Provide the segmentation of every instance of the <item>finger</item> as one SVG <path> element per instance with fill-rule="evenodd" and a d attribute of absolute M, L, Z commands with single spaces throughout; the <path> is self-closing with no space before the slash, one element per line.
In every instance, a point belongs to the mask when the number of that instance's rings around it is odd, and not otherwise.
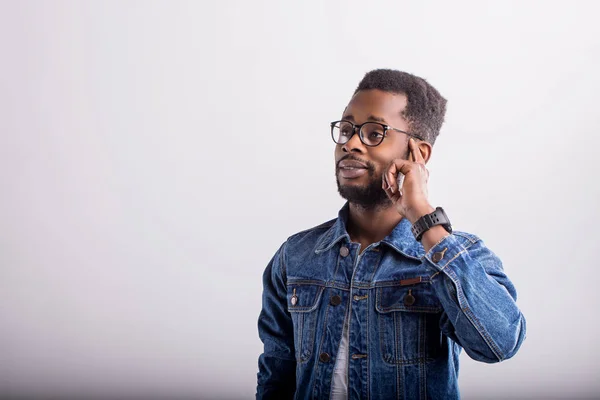
<path fill-rule="evenodd" d="M 386 173 L 382 174 L 382 188 L 389 198 L 391 194 L 389 190 L 390 188 L 390 186 L 388 182 L 387 183 Z"/>
<path fill-rule="evenodd" d="M 412 138 L 414 146 L 415 146 L 415 151 L 417 158 L 419 164 L 421 164 L 425 165 L 425 158 L 423 158 L 423 153 L 421 153 L 421 149 L 414 138 Z"/>
<path fill-rule="evenodd" d="M 383 189 L 387 196 L 394 204 L 398 201 L 401 196 L 398 192 L 397 190 L 394 194 L 392 190 L 393 186 L 387 184 L 387 182 L 384 182 L 384 187 Z"/>
<path fill-rule="evenodd" d="M 413 161 L 420 164 L 424 164 L 425 160 L 421 154 L 421 150 L 419 150 L 419 145 L 418 147 L 417 142 L 414 138 L 410 138 L 408 141 L 408 146 L 410 150 L 410 155 L 412 155 L 412 157 Z"/>
<path fill-rule="evenodd" d="M 387 186 L 386 190 L 390 190 L 393 194 L 393 186 L 395 183 L 394 177 L 396 173 L 397 169 L 395 164 L 393 160 L 384 175 L 388 186 Z"/>
<path fill-rule="evenodd" d="M 401 159 L 394 159 L 391 163 L 385 175 L 386 175 L 387 181 L 392 192 L 393 193 L 397 192 L 394 190 L 398 187 L 397 176 L 399 172 L 403 173 L 405 176 L 409 172 L 413 163 L 409 161 Z"/>
<path fill-rule="evenodd" d="M 399 192 L 401 195 L 402 191 L 402 188 L 405 177 L 405 175 L 404 174 L 400 172 L 397 176 L 398 186 Z"/>
<path fill-rule="evenodd" d="M 392 190 L 392 185 L 390 184 L 389 183 L 387 179 L 387 174 L 384 173 L 382 176 L 383 177 L 382 181 L 382 187 L 388 196 L 389 197 L 391 198 Z"/>

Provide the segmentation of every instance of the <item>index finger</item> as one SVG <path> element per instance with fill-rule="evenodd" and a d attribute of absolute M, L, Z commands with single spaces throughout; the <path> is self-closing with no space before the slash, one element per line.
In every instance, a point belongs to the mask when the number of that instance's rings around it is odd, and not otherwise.
<path fill-rule="evenodd" d="M 409 145 L 411 149 L 413 154 L 414 162 L 420 163 L 421 164 L 425 164 L 424 160 L 425 161 L 417 144 L 415 139 L 411 137 L 409 141 Z"/>

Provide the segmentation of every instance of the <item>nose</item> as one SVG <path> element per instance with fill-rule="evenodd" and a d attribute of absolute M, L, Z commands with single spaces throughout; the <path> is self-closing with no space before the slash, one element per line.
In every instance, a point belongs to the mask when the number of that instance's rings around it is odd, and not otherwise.
<path fill-rule="evenodd" d="M 364 150 L 364 145 L 360 139 L 359 129 L 355 128 L 353 134 L 348 141 L 342 145 L 342 150 L 346 152 L 349 152 L 355 149 L 359 151 Z"/>

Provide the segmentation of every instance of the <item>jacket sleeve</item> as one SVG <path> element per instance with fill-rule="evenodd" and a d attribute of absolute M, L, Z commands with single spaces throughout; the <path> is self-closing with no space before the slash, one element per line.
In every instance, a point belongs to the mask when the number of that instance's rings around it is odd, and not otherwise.
<path fill-rule="evenodd" d="M 515 355 L 526 336 L 526 320 L 516 304 L 517 294 L 514 286 L 504 272 L 501 260 L 485 246 L 482 240 L 475 235 L 462 232 L 455 232 L 440 241 L 426 253 L 424 263 L 435 270 L 431 278 L 431 282 L 444 310 L 440 322 L 440 327 L 443 333 L 463 347 L 468 355 L 474 360 L 489 363 L 500 362 Z"/>
<path fill-rule="evenodd" d="M 290 314 L 287 310 L 287 295 L 284 256 L 285 242 L 270 260 L 264 272 L 263 277 L 262 309 L 258 319 L 258 330 L 260 339 L 264 345 L 264 349 L 258 360 L 257 388 L 256 399 L 293 399 L 296 385 L 296 365 L 292 319 Z"/>

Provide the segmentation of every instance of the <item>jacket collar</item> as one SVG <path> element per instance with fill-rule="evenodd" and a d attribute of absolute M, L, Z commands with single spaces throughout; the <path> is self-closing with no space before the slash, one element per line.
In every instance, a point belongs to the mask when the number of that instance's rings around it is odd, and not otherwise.
<path fill-rule="evenodd" d="M 423 246 L 415 240 L 411 230 L 412 225 L 407 218 L 402 218 L 390 233 L 383 239 L 379 242 L 386 244 L 398 252 L 410 258 L 421 259 L 425 254 Z M 343 207 L 339 210 L 337 219 L 335 219 L 333 225 L 321 236 L 317 242 L 315 253 L 319 254 L 332 248 L 337 242 L 342 241 L 347 244 L 350 243 L 350 237 L 346 229 L 349 215 L 349 203 L 347 200 Z"/>

